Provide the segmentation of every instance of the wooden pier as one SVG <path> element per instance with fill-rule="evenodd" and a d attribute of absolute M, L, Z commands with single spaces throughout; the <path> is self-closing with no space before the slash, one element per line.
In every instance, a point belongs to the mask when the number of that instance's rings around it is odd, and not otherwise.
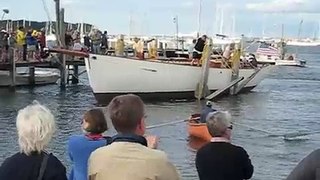
<path fill-rule="evenodd" d="M 16 68 L 23 67 L 28 68 L 28 85 L 33 86 L 37 85 L 35 80 L 36 76 L 35 72 L 35 68 L 41 68 L 60 69 L 60 79 L 64 80 L 65 83 L 59 83 L 63 87 L 70 82 L 73 84 L 79 84 L 79 76 L 84 73 L 82 72 L 79 73 L 79 66 L 85 66 L 84 59 L 75 58 L 63 59 L 62 64 L 58 57 L 52 57 L 45 59 L 40 60 L 32 59 L 27 59 L 26 61 L 18 60 L 15 55 L 16 51 L 14 48 L 8 50 L 8 59 L 4 62 L 0 62 L 0 71 L 8 71 L 10 75 L 11 82 L 9 86 L 10 90 L 14 90 L 16 86 L 16 82 L 17 72 Z"/>

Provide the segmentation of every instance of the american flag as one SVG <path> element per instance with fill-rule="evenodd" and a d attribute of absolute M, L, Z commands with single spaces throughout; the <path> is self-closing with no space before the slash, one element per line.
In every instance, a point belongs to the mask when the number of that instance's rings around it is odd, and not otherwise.
<path fill-rule="evenodd" d="M 278 49 L 267 44 L 261 44 L 258 48 L 256 52 L 256 53 L 260 55 L 271 56 L 278 56 L 279 54 Z"/>

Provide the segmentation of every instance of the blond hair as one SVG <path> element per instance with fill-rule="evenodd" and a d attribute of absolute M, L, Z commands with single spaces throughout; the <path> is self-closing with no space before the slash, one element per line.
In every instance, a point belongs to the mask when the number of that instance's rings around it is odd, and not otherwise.
<path fill-rule="evenodd" d="M 19 110 L 16 123 L 18 135 L 18 139 L 20 150 L 20 152 L 30 155 L 33 152 L 41 153 L 50 141 L 56 129 L 55 120 L 53 115 L 48 108 L 40 104 L 36 100 L 32 104 L 20 110 Z"/>

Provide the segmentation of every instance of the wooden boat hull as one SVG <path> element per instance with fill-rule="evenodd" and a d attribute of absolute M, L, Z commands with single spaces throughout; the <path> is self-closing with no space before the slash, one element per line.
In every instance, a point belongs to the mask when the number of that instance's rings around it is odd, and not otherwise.
<path fill-rule="evenodd" d="M 164 95 L 167 99 L 176 98 L 170 95 L 175 94 L 180 99 L 187 99 L 194 96 L 193 92 L 195 91 L 197 83 L 199 82 L 201 74 L 201 67 L 193 66 L 183 63 L 164 62 L 159 60 L 139 60 L 128 58 L 120 57 L 89 54 L 89 58 L 85 58 L 86 68 L 90 85 L 99 103 L 104 103 L 104 101 L 108 101 L 108 99 L 97 98 L 98 97 L 105 97 L 109 95 L 123 94 L 132 93 L 155 97 L 161 94 L 161 100 Z M 213 92 L 226 86 L 230 83 L 232 73 L 232 69 L 220 68 L 209 68 L 208 86 L 209 90 Z M 267 66 L 262 69 L 244 88 L 251 89 L 258 85 L 269 73 L 274 66 Z M 256 70 L 252 69 L 240 69 L 239 76 L 248 77 Z"/>
<path fill-rule="evenodd" d="M 189 136 L 198 138 L 205 141 L 210 141 L 212 137 L 209 133 L 207 128 L 206 123 L 198 123 L 198 122 L 200 118 L 200 114 L 195 114 L 191 116 L 188 123 L 188 130 Z"/>

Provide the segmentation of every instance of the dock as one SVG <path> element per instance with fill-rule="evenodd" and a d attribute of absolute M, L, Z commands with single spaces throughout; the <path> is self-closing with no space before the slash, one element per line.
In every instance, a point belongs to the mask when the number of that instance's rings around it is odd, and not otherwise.
<path fill-rule="evenodd" d="M 37 85 L 36 81 L 36 77 L 35 68 L 41 68 L 60 69 L 60 78 L 63 82 L 60 81 L 60 86 L 63 87 L 68 83 L 77 84 L 79 83 L 79 76 L 85 72 L 79 72 L 79 66 L 85 66 L 84 59 L 82 58 L 71 58 L 73 57 L 64 58 L 63 62 L 62 64 L 58 57 L 52 56 L 48 58 L 44 59 L 40 59 L 29 58 L 25 61 L 16 57 L 15 54 L 17 51 L 13 48 L 8 50 L 8 55 L 6 61 L 0 61 L 0 71 L 8 71 L 10 76 L 10 83 L 9 88 L 15 91 L 16 83 L 17 72 L 16 68 L 24 67 L 29 69 L 28 74 L 28 85 L 33 86 Z"/>

